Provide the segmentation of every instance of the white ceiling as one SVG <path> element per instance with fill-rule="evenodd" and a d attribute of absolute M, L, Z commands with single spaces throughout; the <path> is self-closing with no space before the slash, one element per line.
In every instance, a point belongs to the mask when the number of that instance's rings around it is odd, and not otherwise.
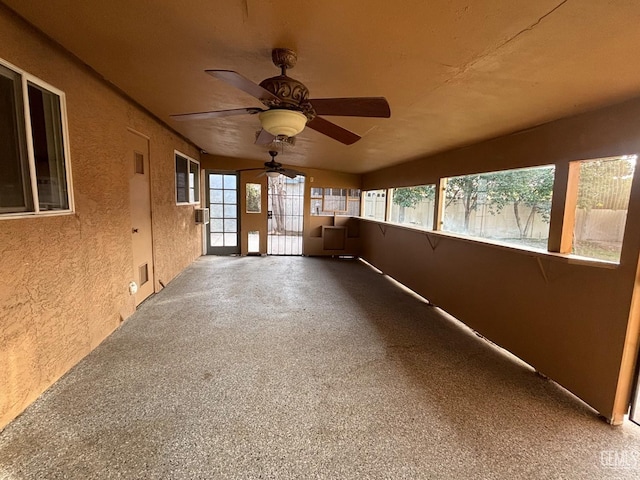
<path fill-rule="evenodd" d="M 311 97 L 386 96 L 391 107 L 391 119 L 332 117 L 326 118 L 364 137 L 349 147 L 307 128 L 299 135 L 295 147 L 287 148 L 279 159 L 286 164 L 361 173 L 486 139 L 640 95 L 640 63 L 636 54 L 640 43 L 640 2 L 636 0 L 439 0 L 405 0 L 397 3 L 386 0 L 222 0 L 4 0 L 5 4 L 54 39 L 158 117 L 207 152 L 232 157 L 267 160 L 266 147 L 253 144 L 260 120 L 250 115 L 180 123 L 170 118 L 171 114 L 262 105 L 256 99 L 204 73 L 205 69 L 232 69 L 257 83 L 280 72 L 271 62 L 272 47 L 289 47 L 298 52 L 298 64 L 289 74 L 308 86 Z"/>

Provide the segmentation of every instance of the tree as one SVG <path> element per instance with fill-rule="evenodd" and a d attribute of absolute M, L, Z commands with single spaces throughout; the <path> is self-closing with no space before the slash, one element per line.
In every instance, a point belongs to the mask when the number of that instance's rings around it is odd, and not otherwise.
<path fill-rule="evenodd" d="M 445 195 L 447 207 L 455 201 L 461 201 L 464 208 L 464 230 L 468 232 L 471 213 L 477 209 L 480 201 L 484 202 L 489 205 L 492 215 L 500 212 L 508 205 L 512 206 L 520 238 L 525 238 L 530 235 L 536 213 L 540 214 L 545 222 L 549 221 L 551 195 L 553 188 L 554 171 L 553 167 L 543 168 L 522 169 L 491 173 L 460 176 L 448 179 Z M 526 219 L 522 218 L 522 205 L 530 208 Z"/>
<path fill-rule="evenodd" d="M 537 168 L 513 170 L 491 174 L 491 180 L 488 184 L 487 199 L 492 214 L 499 213 L 507 204 L 512 206 L 521 240 L 530 236 L 536 212 L 540 214 L 544 222 L 548 223 L 550 219 L 551 198 L 553 189 L 554 171 L 553 167 Z M 529 207 L 529 212 L 525 220 L 522 216 L 521 206 Z"/>
<path fill-rule="evenodd" d="M 580 171 L 579 188 L 577 202 L 579 208 L 587 210 L 596 209 L 625 210 L 627 206 L 631 188 L 631 184 L 635 165 L 635 156 L 631 157 L 624 156 L 614 159 L 591 160 L 581 162 Z"/>
<path fill-rule="evenodd" d="M 256 213 L 260 213 L 261 209 L 261 184 L 247 183 L 246 186 L 246 208 L 247 212 Z"/>
<path fill-rule="evenodd" d="M 479 189 L 484 177 L 491 174 L 483 175 L 468 175 L 457 177 L 448 178 L 445 194 L 446 199 L 445 203 L 445 207 L 447 207 L 457 200 L 461 200 L 464 208 L 464 230 L 468 232 L 471 212 L 477 210 Z"/>
<path fill-rule="evenodd" d="M 279 234 L 286 234 L 285 215 L 285 203 L 286 193 L 284 179 L 284 175 L 280 175 L 277 177 L 269 177 L 268 182 L 271 191 L 272 211 L 273 217 L 275 221 L 275 226 L 274 233 Z"/>
<path fill-rule="evenodd" d="M 590 212 L 595 209 L 623 210 L 627 208 L 630 195 L 631 185 L 637 156 L 623 156 L 612 159 L 605 159 L 591 160 L 580 162 L 580 171 L 577 201 L 577 208 L 583 210 L 584 215 L 579 232 L 574 232 L 575 238 L 584 239 L 589 219 Z"/>
<path fill-rule="evenodd" d="M 400 206 L 399 217 L 399 222 L 403 223 L 405 215 L 405 209 L 414 207 L 423 200 L 428 199 L 435 199 L 435 187 L 432 185 L 426 186 L 404 187 L 394 189 L 393 194 L 393 203 Z"/>

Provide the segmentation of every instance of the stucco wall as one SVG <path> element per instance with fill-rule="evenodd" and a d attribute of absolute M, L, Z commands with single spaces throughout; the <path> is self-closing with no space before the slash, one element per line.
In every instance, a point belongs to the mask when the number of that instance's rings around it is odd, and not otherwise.
<path fill-rule="evenodd" d="M 197 150 L 126 99 L 78 62 L 0 6 L 0 57 L 66 93 L 70 155 L 75 201 L 75 214 L 0 220 L 0 428 L 10 421 L 57 379 L 94 348 L 134 311 L 133 297 L 128 294 L 128 283 L 133 279 L 129 193 L 130 155 L 127 148 L 127 129 L 131 128 L 149 137 L 156 292 L 161 280 L 166 284 L 201 253 L 201 228 L 193 223 L 193 206 L 175 206 L 174 148 L 198 159 Z"/>
<path fill-rule="evenodd" d="M 634 291 L 640 244 L 640 174 L 636 170 L 620 264 L 610 269 L 602 265 L 573 263 L 559 255 L 538 255 L 524 251 L 495 246 L 437 233 L 427 233 L 370 221 L 361 220 L 362 256 L 378 268 L 410 287 L 493 341 L 514 353 L 577 395 L 613 422 L 618 424 L 626 410 L 638 342 L 638 313 Z M 562 200 L 566 194 L 568 165 L 570 161 L 640 152 L 640 138 L 637 133 L 637 120 L 640 116 L 640 99 L 586 114 L 554 122 L 520 133 L 367 174 L 363 178 L 364 189 L 437 183 L 440 177 L 537 165 L 556 164 L 557 173 L 551 219 L 550 244 L 559 246 L 562 227 Z"/>

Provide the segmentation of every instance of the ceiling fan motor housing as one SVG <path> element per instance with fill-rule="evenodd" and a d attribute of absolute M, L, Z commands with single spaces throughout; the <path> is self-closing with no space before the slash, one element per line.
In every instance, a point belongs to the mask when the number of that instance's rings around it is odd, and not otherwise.
<path fill-rule="evenodd" d="M 306 116 L 308 121 L 312 121 L 316 114 L 309 100 L 309 92 L 306 86 L 299 81 L 286 75 L 280 75 L 278 76 L 269 78 L 262 81 L 259 85 L 266 90 L 278 97 L 278 100 L 267 100 L 263 103 L 270 108 L 279 108 L 298 111 L 302 113 Z"/>

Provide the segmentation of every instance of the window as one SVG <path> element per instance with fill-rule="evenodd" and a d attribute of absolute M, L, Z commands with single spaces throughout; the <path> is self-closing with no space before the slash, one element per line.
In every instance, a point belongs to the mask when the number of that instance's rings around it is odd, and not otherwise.
<path fill-rule="evenodd" d="M 338 213 L 347 213 L 347 189 L 341 188 L 324 188 L 322 208 L 323 212 Z"/>
<path fill-rule="evenodd" d="M 360 189 L 348 189 L 347 206 L 347 215 L 352 216 L 360 216 L 360 211 L 361 193 Z"/>
<path fill-rule="evenodd" d="M 423 186 L 406 187 L 390 189 L 389 194 L 391 199 L 389 221 L 412 226 L 418 228 L 429 230 L 433 229 L 435 203 L 435 194 L 436 190 L 435 185 L 421 185 Z"/>
<path fill-rule="evenodd" d="M 261 184 L 247 183 L 246 186 L 246 213 L 261 213 Z"/>
<path fill-rule="evenodd" d="M 446 184 L 442 230 L 538 248 L 547 249 L 551 202 L 555 169 L 553 166 L 544 166 L 446 178 Z"/>
<path fill-rule="evenodd" d="M 64 94 L 26 73 L 0 63 L 0 164 L 0 214 L 35 214 L 67 211 L 71 211 L 70 172 L 68 161 L 65 122 L 65 101 Z"/>
<path fill-rule="evenodd" d="M 386 190 L 382 189 L 383 190 L 377 190 L 365 191 L 363 196 L 364 198 L 364 211 L 363 216 L 366 217 L 384 221 L 386 212 Z"/>
<path fill-rule="evenodd" d="M 619 262 L 632 183 L 637 155 L 625 156 L 575 162 L 579 169 L 575 219 L 573 234 L 572 253 L 582 256 L 603 260 Z"/>
<path fill-rule="evenodd" d="M 322 216 L 327 216 L 339 214 L 354 216 L 358 216 L 360 208 L 360 189 L 332 188 L 319 188 L 315 187 L 311 189 L 311 215 Z"/>
<path fill-rule="evenodd" d="M 195 160 L 179 152 L 175 152 L 176 190 L 176 200 L 177 204 L 192 204 L 200 202 L 199 193 L 199 163 Z"/>

